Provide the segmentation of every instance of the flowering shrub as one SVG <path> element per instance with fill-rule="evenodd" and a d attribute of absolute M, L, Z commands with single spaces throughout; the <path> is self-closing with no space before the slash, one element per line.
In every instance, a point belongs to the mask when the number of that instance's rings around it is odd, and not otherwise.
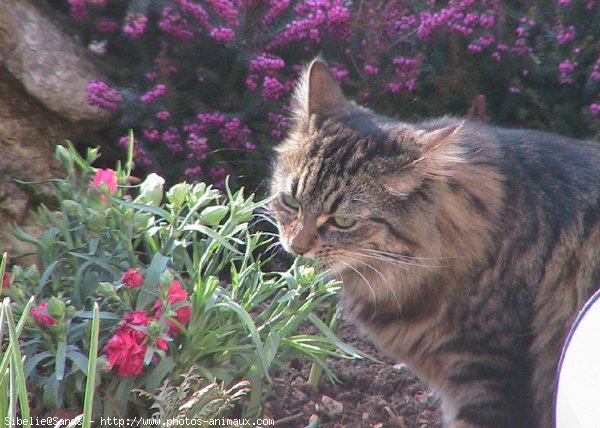
<path fill-rule="evenodd" d="M 381 111 L 411 119 L 450 113 L 464 116 L 478 94 L 487 98 L 488 113 L 493 122 L 541 128 L 580 137 L 600 131 L 600 6 L 596 0 L 539 0 L 519 3 L 494 0 L 407 1 L 319 0 L 171 0 L 149 1 L 48 0 L 71 15 L 84 41 L 105 63 L 114 83 L 89 82 L 89 102 L 118 112 L 121 124 L 112 131 L 115 141 L 129 128 L 135 128 L 140 139 L 135 158 L 139 166 L 169 167 L 171 179 L 182 175 L 191 180 L 204 179 L 223 186 L 224 167 L 247 181 L 255 175 L 246 165 L 255 165 L 287 128 L 286 114 L 290 95 L 302 65 L 321 52 L 347 91 L 357 100 Z"/>
<path fill-rule="evenodd" d="M 249 385 L 249 396 L 241 405 L 246 418 L 260 414 L 263 393 L 273 371 L 299 351 L 321 364 L 323 356 L 339 355 L 336 349 L 352 350 L 338 341 L 325 324 L 311 312 L 332 296 L 339 286 L 324 281 L 324 276 L 297 261 L 287 273 L 266 273 L 264 267 L 269 258 L 265 250 L 271 239 L 248 229 L 255 210 L 264 204 L 243 196 L 243 189 L 233 195 L 225 184 L 225 194 L 202 183 L 194 184 L 180 183 L 165 191 L 163 178 L 151 173 L 139 186 L 130 186 L 130 159 L 126 169 L 96 169 L 90 166 L 97 159 L 97 150 L 88 150 L 85 160 L 71 147 L 57 147 L 57 158 L 68 172 L 67 178 L 53 181 L 58 197 L 56 208 L 40 207 L 37 215 L 47 228 L 39 239 L 15 228 L 18 237 L 35 245 L 37 264 L 24 269 L 14 264 L 0 293 L 11 298 L 19 314 L 33 295 L 36 300 L 20 338 L 21 352 L 25 359 L 23 371 L 34 398 L 33 405 L 51 409 L 62 407 L 81 408 L 88 363 L 92 306 L 98 303 L 100 323 L 94 411 L 95 416 L 147 415 L 148 400 L 131 389 L 155 392 L 164 381 L 197 369 L 207 384 L 216 380 L 226 389 L 242 381 Z M 312 322 L 326 337 L 298 334 L 297 330 L 303 322 Z"/>

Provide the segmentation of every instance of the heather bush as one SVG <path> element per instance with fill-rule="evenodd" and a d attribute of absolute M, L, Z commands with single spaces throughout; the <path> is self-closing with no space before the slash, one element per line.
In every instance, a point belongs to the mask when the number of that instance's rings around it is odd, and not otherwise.
<path fill-rule="evenodd" d="M 410 119 L 445 114 L 464 115 L 478 95 L 485 95 L 487 111 L 480 104 L 478 117 L 502 124 L 540 128 L 578 137 L 591 137 L 600 130 L 600 6 L 596 0 L 537 0 L 526 2 L 455 0 L 444 2 L 433 0 L 158 0 L 46 0 L 69 15 L 82 40 L 105 66 L 112 82 L 89 82 L 89 101 L 117 113 L 118 123 L 103 134 L 105 141 L 126 144 L 128 140 L 119 138 L 131 127 L 139 137 L 136 152 L 137 165 L 157 168 L 170 179 L 207 180 L 220 187 L 227 172 L 247 184 L 256 184 L 269 149 L 287 130 L 286 114 L 290 95 L 302 65 L 321 52 L 353 98 L 382 112 Z"/>
<path fill-rule="evenodd" d="M 72 147 L 57 147 L 56 156 L 67 172 L 66 178 L 51 180 L 57 199 L 55 207 L 39 206 L 38 217 L 45 229 L 40 236 L 33 236 L 16 227 L 15 234 L 35 247 L 36 264 L 26 268 L 15 264 L 4 277 L 0 295 L 11 299 L 10 309 L 21 318 L 18 352 L 12 358 L 17 362 L 24 358 L 20 371 L 33 407 L 48 410 L 60 408 L 82 409 L 89 363 L 90 348 L 98 350 L 93 416 L 122 417 L 148 414 L 150 396 L 157 405 L 169 398 L 175 412 L 181 404 L 168 392 L 183 378 L 212 393 L 189 397 L 182 391 L 181 400 L 198 400 L 193 412 L 225 411 L 238 402 L 238 414 L 250 418 L 259 416 L 271 374 L 292 358 L 302 355 L 321 365 L 326 357 L 353 354 L 313 312 L 321 306 L 327 307 L 340 285 L 326 281 L 324 274 L 297 259 L 287 272 L 266 272 L 270 257 L 267 248 L 273 238 L 252 229 L 254 211 L 266 204 L 238 191 L 233 194 L 226 184 L 222 192 L 203 183 L 180 183 L 164 190 L 164 179 L 152 172 L 140 185 L 131 185 L 132 144 L 124 167 L 99 169 L 91 166 L 98 158 L 98 151 L 90 148 L 84 158 Z M 90 341 L 94 305 L 98 305 L 99 330 L 96 341 Z M 301 334 L 299 328 L 312 323 L 315 334 Z M 0 372 L 0 393 L 6 365 Z M 4 325 L 0 315 L 0 341 Z M 165 381 L 161 394 L 153 395 Z"/>

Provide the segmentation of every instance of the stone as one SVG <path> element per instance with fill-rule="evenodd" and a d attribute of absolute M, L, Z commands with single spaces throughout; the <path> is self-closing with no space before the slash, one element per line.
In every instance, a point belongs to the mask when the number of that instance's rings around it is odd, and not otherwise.
<path fill-rule="evenodd" d="M 59 16 L 40 2 L 34 3 L 28 0 L 0 0 L 0 252 L 8 251 L 9 257 L 33 249 L 13 237 L 9 225 L 16 224 L 35 234 L 41 230 L 35 223 L 33 213 L 38 202 L 48 202 L 51 187 L 47 185 L 26 186 L 17 183 L 16 179 L 24 181 L 41 181 L 64 175 L 53 158 L 55 146 L 69 139 L 74 140 L 85 133 L 101 127 L 110 117 L 109 113 L 88 103 L 86 86 L 89 80 L 105 80 L 84 48 L 63 30 Z"/>

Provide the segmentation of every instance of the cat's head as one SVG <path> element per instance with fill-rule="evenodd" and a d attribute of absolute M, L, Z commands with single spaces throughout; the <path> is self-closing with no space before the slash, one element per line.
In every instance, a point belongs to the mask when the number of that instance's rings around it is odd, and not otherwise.
<path fill-rule="evenodd" d="M 444 180 L 452 174 L 453 166 L 462 161 L 460 145 L 452 144 L 462 124 L 454 119 L 432 129 L 421 129 L 385 118 L 355 104 L 345 98 L 336 79 L 323 61 L 317 59 L 311 63 L 303 75 L 294 98 L 294 123 L 286 140 L 278 147 L 271 188 L 274 199 L 271 210 L 277 222 L 283 247 L 289 252 L 323 260 L 338 271 L 377 259 L 411 257 L 421 255 L 435 256 L 440 239 L 433 230 L 438 200 L 436 181 Z"/>

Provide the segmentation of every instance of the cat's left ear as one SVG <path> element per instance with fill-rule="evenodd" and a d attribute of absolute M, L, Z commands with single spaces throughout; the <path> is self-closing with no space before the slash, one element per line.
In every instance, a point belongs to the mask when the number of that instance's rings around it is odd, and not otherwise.
<path fill-rule="evenodd" d="M 328 65 L 321 59 L 317 58 L 311 62 L 302 76 L 294 96 L 296 114 L 301 116 L 307 118 L 314 114 L 320 114 L 332 112 L 343 108 L 350 103 L 343 95 L 339 82 L 331 72 Z"/>
<path fill-rule="evenodd" d="M 443 128 L 431 131 L 420 130 L 416 132 L 416 141 L 419 146 L 424 157 L 430 156 L 440 152 L 449 145 L 456 141 L 457 136 L 464 125 L 464 121 L 459 123 L 450 125 Z"/>
<path fill-rule="evenodd" d="M 427 177 L 435 179 L 446 178 L 453 175 L 456 166 L 464 161 L 464 150 L 457 142 L 460 138 L 459 134 L 464 125 L 464 121 L 432 131 L 422 130 L 412 131 L 416 142 L 420 150 L 419 155 L 408 165 L 420 173 L 416 174 L 388 174 L 381 177 L 381 182 L 388 191 L 396 196 L 403 197 L 409 194 L 423 177 Z"/>
<path fill-rule="evenodd" d="M 348 102 L 344 96 L 338 81 L 330 70 L 328 65 L 320 59 L 315 59 L 310 65 L 308 69 L 308 112 L 309 116 L 313 114 L 318 114 L 330 112 L 344 107 Z"/>

